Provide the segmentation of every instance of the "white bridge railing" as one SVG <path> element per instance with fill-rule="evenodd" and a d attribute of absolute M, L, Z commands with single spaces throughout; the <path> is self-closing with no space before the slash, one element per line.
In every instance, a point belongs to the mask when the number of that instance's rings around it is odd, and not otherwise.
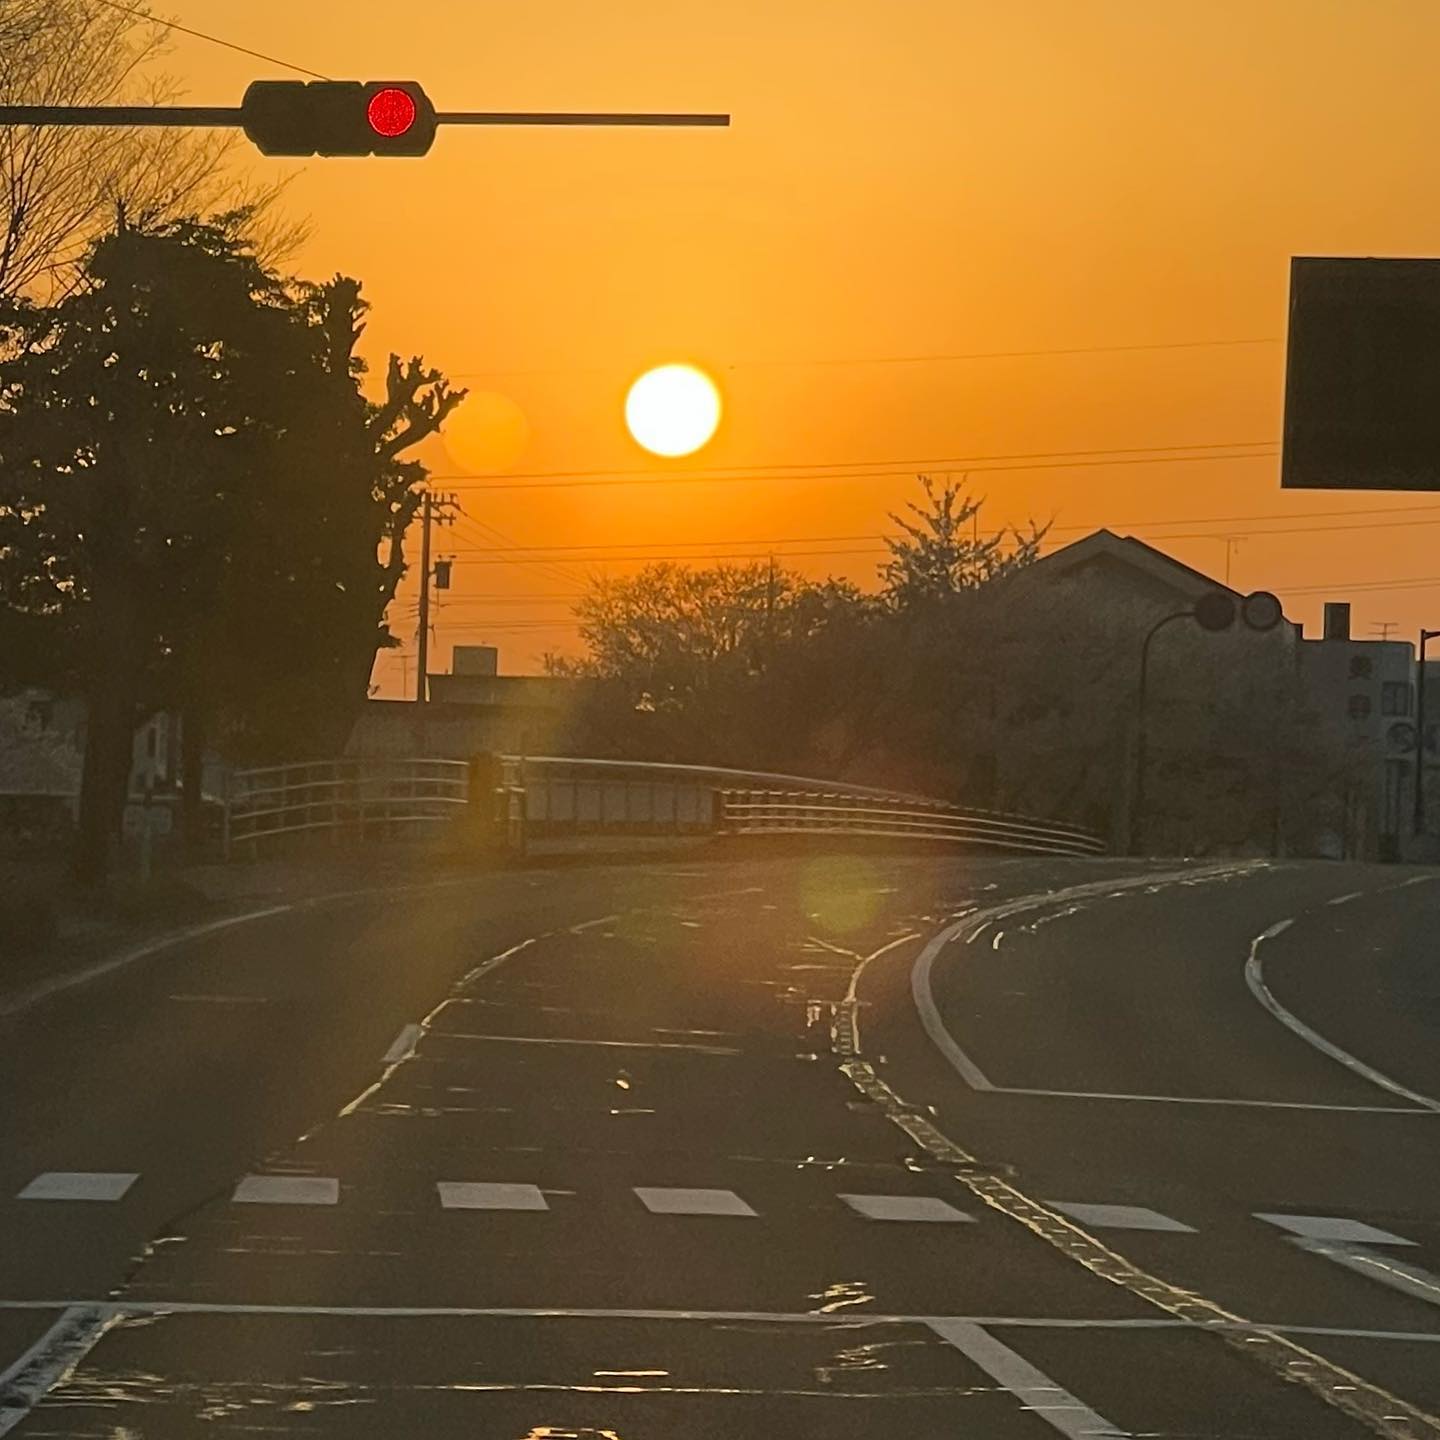
<path fill-rule="evenodd" d="M 1103 854 L 1106 843 L 1095 833 L 1063 822 L 965 807 L 923 796 L 795 776 L 703 766 L 563 757 L 487 756 L 472 762 L 432 759 L 352 759 L 239 771 L 232 776 L 225 814 L 226 854 L 241 846 L 251 853 L 275 837 L 321 832 L 377 839 L 462 823 L 515 849 L 546 839 L 625 835 L 829 835 L 933 841 L 1018 852 L 1064 854 Z"/>

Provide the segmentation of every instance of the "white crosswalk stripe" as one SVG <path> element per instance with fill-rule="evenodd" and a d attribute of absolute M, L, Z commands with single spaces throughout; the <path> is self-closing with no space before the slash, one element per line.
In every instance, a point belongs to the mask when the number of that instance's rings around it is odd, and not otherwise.
<path fill-rule="evenodd" d="M 905 1222 L 974 1222 L 974 1218 L 937 1197 L 885 1194 L 841 1194 L 837 1198 L 868 1219 Z"/>
<path fill-rule="evenodd" d="M 1148 1207 L 1113 1204 L 1091 1204 L 1050 1200 L 1048 1204 L 1079 1222 L 1099 1228 L 1108 1228 L 1177 1233 L 1196 1233 L 1194 1228 Z"/>
<path fill-rule="evenodd" d="M 724 1189 L 669 1187 L 634 1187 L 634 1192 L 649 1211 L 658 1214 L 695 1215 L 755 1216 L 756 1212 L 733 1191 Z"/>
<path fill-rule="evenodd" d="M 292 1205 L 333 1205 L 339 1202 L 339 1182 L 336 1178 L 300 1176 L 250 1175 L 240 1181 L 231 1199 L 237 1203 Z"/>
<path fill-rule="evenodd" d="M 126 1172 L 63 1172 L 45 1172 L 37 1176 L 19 1192 L 17 1198 L 24 1200 L 55 1200 L 118 1201 L 125 1195 L 138 1178 L 138 1174 Z"/>
<path fill-rule="evenodd" d="M 1301 1237 L 1313 1240 L 1368 1244 L 1379 1244 L 1413 1246 L 1415 1242 L 1356 1220 L 1340 1217 L 1255 1212 L 1256 1218 Z"/>
<path fill-rule="evenodd" d="M 441 1182 L 436 1183 L 442 1207 L 448 1209 L 546 1211 L 549 1207 L 540 1189 L 532 1184 L 476 1182 Z"/>

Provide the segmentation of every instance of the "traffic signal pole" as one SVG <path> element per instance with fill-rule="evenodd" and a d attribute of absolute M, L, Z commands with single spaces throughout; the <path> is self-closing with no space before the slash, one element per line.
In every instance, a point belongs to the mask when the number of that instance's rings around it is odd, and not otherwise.
<path fill-rule="evenodd" d="M 429 152 L 437 126 L 726 127 L 730 121 L 729 114 L 692 112 L 581 112 L 437 111 L 420 85 L 412 81 L 253 81 L 240 107 L 0 105 L 0 125 L 240 128 L 263 154 L 287 156 L 334 155 L 417 156 Z"/>

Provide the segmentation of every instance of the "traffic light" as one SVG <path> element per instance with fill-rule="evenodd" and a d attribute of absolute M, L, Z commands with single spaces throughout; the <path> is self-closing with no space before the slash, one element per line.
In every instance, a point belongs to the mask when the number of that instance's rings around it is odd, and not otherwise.
<path fill-rule="evenodd" d="M 255 81 L 246 89 L 241 108 L 241 122 L 246 135 L 263 154 L 290 156 L 421 156 L 430 150 L 437 128 L 436 110 L 420 85 L 413 81 L 332 82 Z"/>

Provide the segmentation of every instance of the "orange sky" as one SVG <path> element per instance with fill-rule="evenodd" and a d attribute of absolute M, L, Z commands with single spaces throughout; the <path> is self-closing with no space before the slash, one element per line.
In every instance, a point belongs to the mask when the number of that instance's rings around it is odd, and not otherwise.
<path fill-rule="evenodd" d="M 524 474 L 587 471 L 584 485 L 479 488 L 486 438 L 470 434 L 429 455 L 468 513 L 439 548 L 456 556 L 455 587 L 439 611 L 432 668 L 447 668 L 451 643 L 499 643 L 503 670 L 535 670 L 543 650 L 575 648 L 563 598 L 606 555 L 677 554 L 714 539 L 722 551 L 874 550 L 875 536 L 921 469 L 981 472 L 978 458 L 1263 443 L 1252 458 L 995 470 L 974 475 L 990 524 L 1053 517 L 1061 540 L 1103 523 L 1138 534 L 1223 578 L 1228 547 L 1236 586 L 1278 590 L 1291 617 L 1315 624 L 1322 598 L 1352 598 L 1357 635 L 1394 620 L 1401 636 L 1440 622 L 1440 585 L 1360 589 L 1439 574 L 1440 497 L 1278 490 L 1287 265 L 1290 254 L 1440 254 L 1439 104 L 1433 79 L 1440 13 L 1430 0 L 1086 0 L 511 0 L 436 0 L 415 9 L 375 0 L 170 0 L 175 20 L 338 78 L 418 77 L 441 109 L 730 109 L 730 131 L 444 130 L 425 160 L 254 160 L 256 175 L 296 174 L 288 202 L 314 219 L 298 267 L 307 274 L 355 273 L 374 305 L 366 353 L 419 352 L 463 383 L 505 396 L 524 413 L 529 440 L 490 487 Z M 622 394 L 636 372 L 674 358 L 705 365 L 721 385 L 728 410 L 718 439 L 689 462 L 648 458 L 623 432 Z M 196 103 L 236 103 L 247 79 L 286 71 L 181 35 L 166 60 Z M 762 477 L 740 483 L 606 484 L 620 472 L 653 478 L 731 466 Z M 872 579 L 874 553 L 797 556 L 797 569 Z M 484 525 L 525 546 L 595 546 L 530 563 L 501 563 Z M 413 656 L 413 580 L 391 618 Z M 392 654 L 376 670 L 382 694 L 399 694 L 404 661 Z M 860 478 L 774 478 L 831 462 Z M 1097 350 L 1202 341 L 1261 342 L 1172 349 Z"/>

